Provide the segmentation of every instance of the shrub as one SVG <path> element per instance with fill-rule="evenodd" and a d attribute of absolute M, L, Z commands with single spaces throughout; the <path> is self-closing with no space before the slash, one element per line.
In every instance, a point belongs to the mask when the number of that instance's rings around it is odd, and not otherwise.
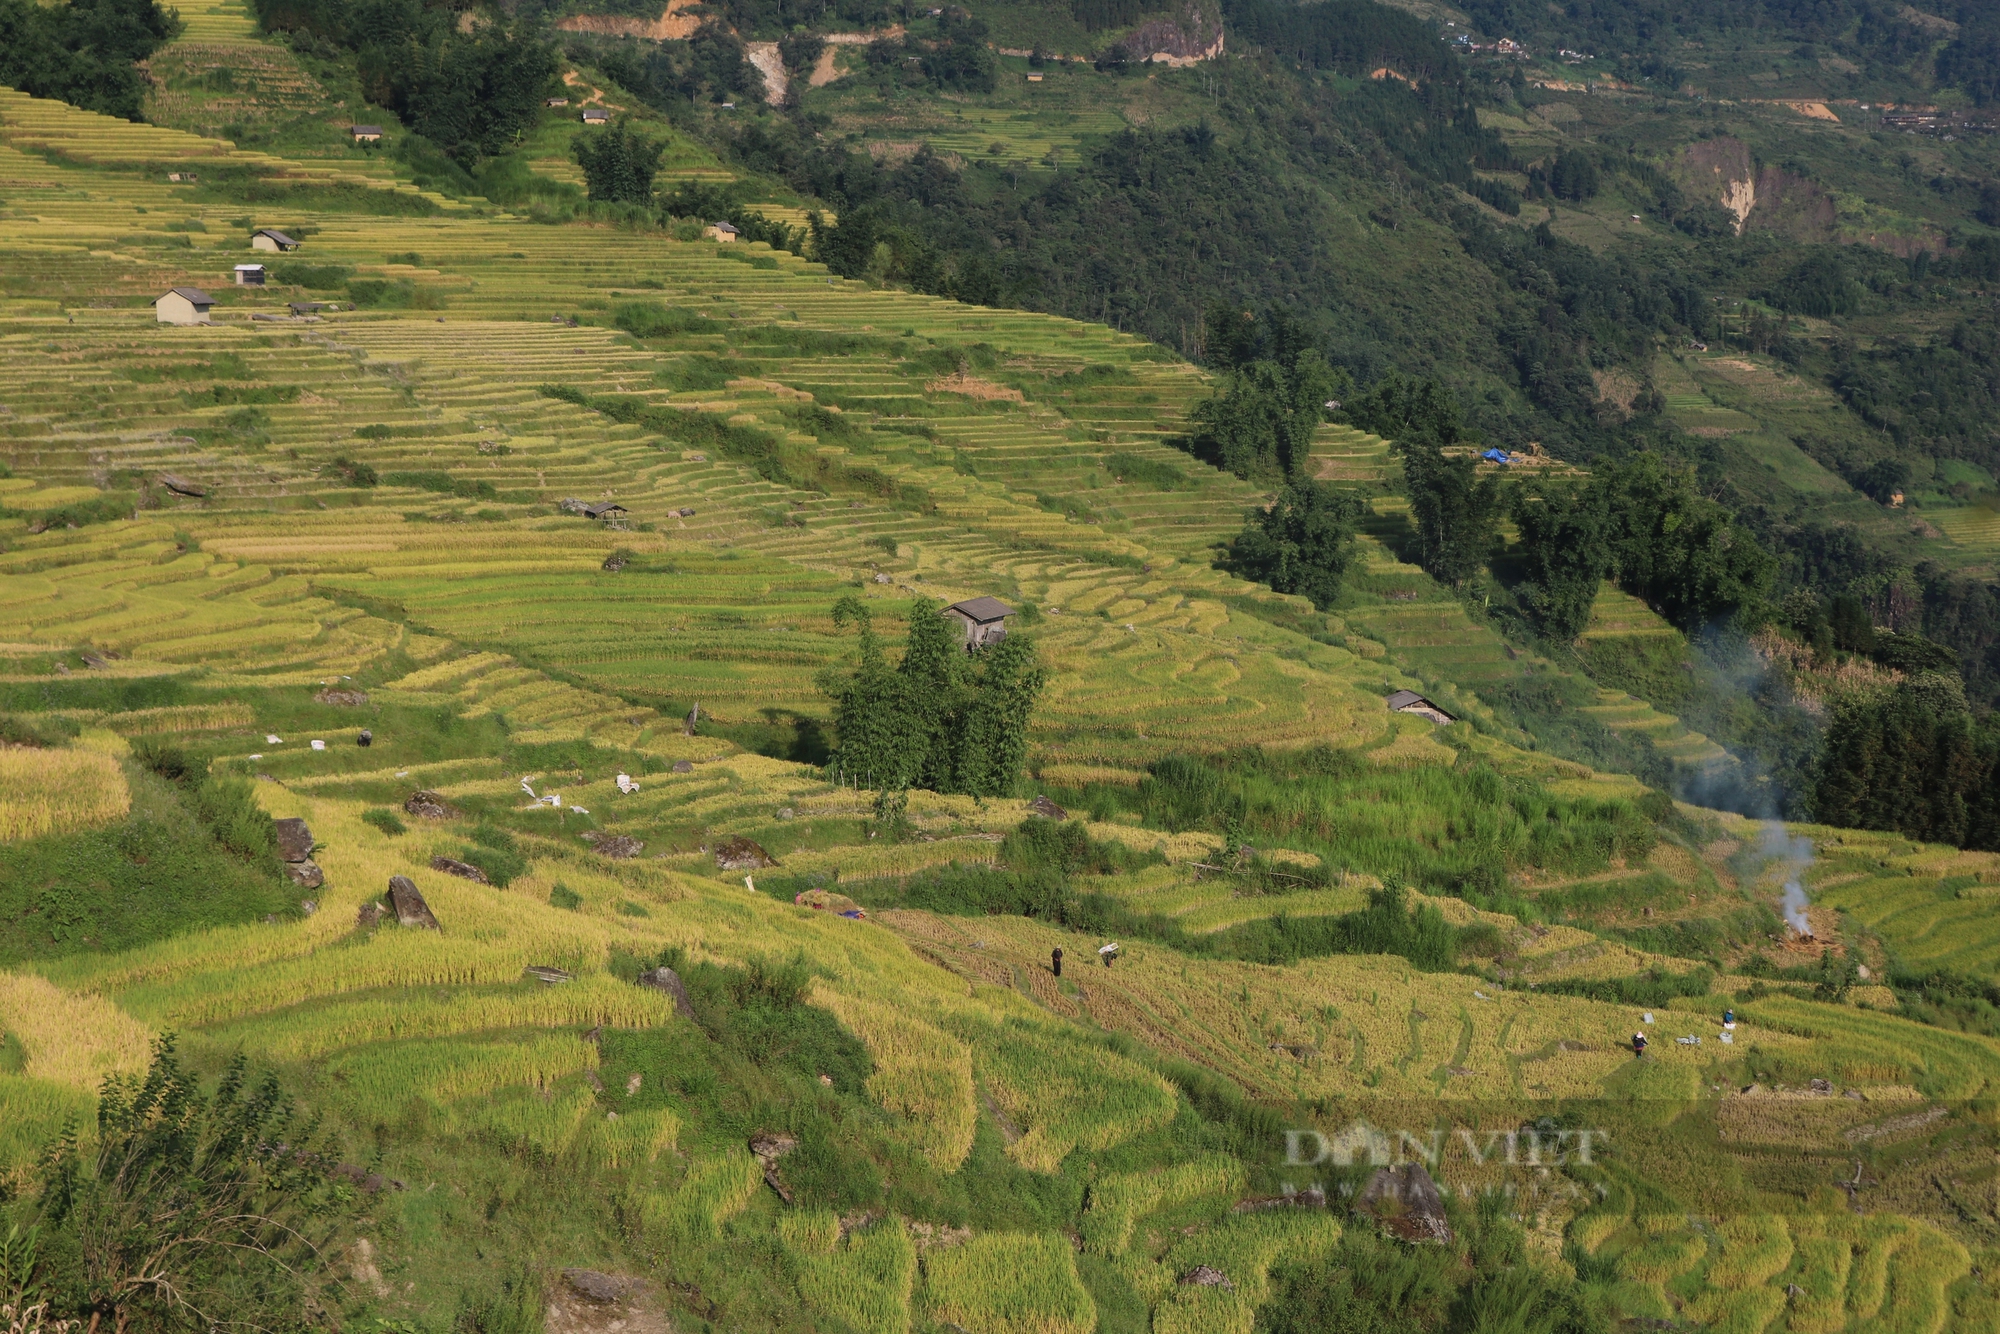
<path fill-rule="evenodd" d="M 157 1040 L 146 1075 L 108 1079 L 100 1093 L 96 1142 L 87 1144 L 72 1126 L 44 1159 L 41 1199 L 42 1226 L 71 1248 L 82 1271 L 74 1276 L 118 1327 L 164 1328 L 178 1323 L 197 1299 L 205 1318 L 217 1319 L 220 1302 L 272 1309 L 295 1306 L 305 1299 L 295 1264 L 311 1255 L 329 1214 L 312 1206 L 328 1160 L 315 1150 L 316 1126 L 300 1124 L 273 1075 L 253 1083 L 242 1056 L 234 1057 L 212 1091 L 180 1067 L 171 1035 Z"/>
<path fill-rule="evenodd" d="M 1126 481 L 1142 483 L 1158 490 L 1172 492 L 1192 489 L 1194 483 L 1185 473 L 1171 464 L 1122 451 L 1105 456 L 1104 465 L 1111 474 Z"/>
<path fill-rule="evenodd" d="M 338 456 L 329 466 L 333 474 L 342 477 L 346 484 L 358 488 L 371 488 L 377 486 L 380 480 L 376 471 L 372 466 L 365 462 L 353 460 L 345 456 Z"/>
<path fill-rule="evenodd" d="M 395 813 L 387 808 L 371 808 L 363 812 L 361 819 L 390 837 L 399 836 L 407 832 L 407 826 Z"/>
<path fill-rule="evenodd" d="M 251 782 L 245 778 L 210 775 L 197 785 L 192 794 L 192 806 L 197 817 L 207 826 L 221 845 L 240 856 L 254 859 L 272 856 L 275 852 L 275 837 L 271 818 L 257 804 Z"/>
<path fill-rule="evenodd" d="M 551 888 L 549 899 L 550 905 L 562 909 L 577 910 L 584 901 L 581 896 L 561 882 L 556 882 Z"/>
<path fill-rule="evenodd" d="M 494 885 L 504 887 L 528 870 L 528 861 L 519 851 L 511 835 L 498 827 L 482 824 L 474 829 L 471 836 L 477 846 L 463 849 L 459 859 L 482 870 Z"/>
<path fill-rule="evenodd" d="M 295 261 L 285 261 L 272 266 L 271 276 L 277 283 L 319 290 L 339 289 L 352 275 L 353 270 L 347 265 L 310 263 Z"/>

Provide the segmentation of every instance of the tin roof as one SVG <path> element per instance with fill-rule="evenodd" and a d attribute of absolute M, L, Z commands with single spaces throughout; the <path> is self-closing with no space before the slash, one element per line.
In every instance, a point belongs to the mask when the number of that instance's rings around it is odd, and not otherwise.
<path fill-rule="evenodd" d="M 954 604 L 946 609 L 961 614 L 976 623 L 983 624 L 1002 619 L 1014 613 L 1014 609 L 990 596 L 982 596 Z"/>
<path fill-rule="evenodd" d="M 201 290 L 189 287 L 174 287 L 169 289 L 171 294 L 177 294 L 194 304 L 201 305 L 214 305 L 214 298 Z"/>

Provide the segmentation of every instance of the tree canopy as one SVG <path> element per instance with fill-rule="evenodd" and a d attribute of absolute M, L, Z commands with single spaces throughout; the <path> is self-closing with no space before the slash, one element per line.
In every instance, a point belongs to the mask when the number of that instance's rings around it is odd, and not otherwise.
<path fill-rule="evenodd" d="M 1328 365 L 1309 328 L 1278 307 L 1259 319 L 1253 312 L 1217 304 L 1208 308 L 1203 323 L 1204 357 L 1223 372 L 1222 388 L 1193 409 L 1194 433 L 1175 442 L 1203 460 L 1245 478 L 1291 478 L 1306 466 L 1314 434 L 1352 382 Z"/>
<path fill-rule="evenodd" d="M 133 120 L 140 120 L 146 83 L 135 62 L 147 58 L 184 28 L 176 13 L 162 9 L 156 0 L 68 0 L 64 4 L 44 6 L 31 0 L 0 0 L 0 83 L 37 96 L 58 99 L 86 109 Z"/>
<path fill-rule="evenodd" d="M 833 607 L 836 627 L 856 626 L 860 657 L 848 675 L 829 673 L 820 685 L 832 699 L 837 740 L 829 761 L 838 781 L 887 792 L 909 788 L 997 797 L 1013 791 L 1026 760 L 1028 723 L 1048 677 L 1029 638 L 1017 633 L 968 654 L 958 629 L 934 600 L 919 598 L 910 607 L 905 653 L 895 666 L 889 666 L 866 604 L 849 594 Z"/>
<path fill-rule="evenodd" d="M 577 139 L 573 146 L 574 156 L 585 174 L 589 198 L 593 201 L 648 205 L 653 199 L 653 183 L 664 147 L 664 141 L 651 139 L 634 132 L 622 121 L 606 131 Z"/>
<path fill-rule="evenodd" d="M 1559 642 L 1573 641 L 1586 628 L 1600 584 L 1615 562 L 1608 540 L 1609 520 L 1601 493 L 1582 485 L 1530 485 L 1514 492 L 1511 507 L 1529 573 L 1521 596 L 1545 635 Z"/>
<path fill-rule="evenodd" d="M 557 73 L 557 53 L 529 22 L 480 22 L 461 32 L 456 8 L 427 6 L 416 0 L 255 0 L 259 19 L 265 30 L 298 32 L 355 51 L 357 71 L 370 100 L 395 110 L 405 123 L 464 165 L 505 151 L 530 128 Z"/>
<path fill-rule="evenodd" d="M 1333 606 L 1355 551 L 1355 524 L 1364 506 L 1357 495 L 1316 481 L 1301 478 L 1288 485 L 1268 510 L 1252 511 L 1230 554 L 1234 572 L 1265 584 L 1278 592 L 1306 596 L 1322 612 Z"/>

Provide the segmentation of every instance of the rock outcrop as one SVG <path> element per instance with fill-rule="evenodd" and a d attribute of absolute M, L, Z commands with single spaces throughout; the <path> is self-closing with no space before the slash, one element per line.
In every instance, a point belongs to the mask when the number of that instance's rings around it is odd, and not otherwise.
<path fill-rule="evenodd" d="M 1373 1214 L 1387 1232 L 1405 1241 L 1449 1243 L 1454 1237 L 1446 1219 L 1445 1205 L 1438 1187 L 1421 1164 L 1412 1162 L 1377 1169 L 1357 1199 L 1356 1210 Z"/>
<path fill-rule="evenodd" d="M 775 866 L 780 864 L 754 841 L 739 835 L 730 837 L 716 846 L 713 854 L 717 868 L 721 870 L 754 870 Z"/>
<path fill-rule="evenodd" d="M 388 890 L 389 906 L 400 926 L 415 927 L 437 931 L 442 927 L 414 883 L 405 876 L 397 875 L 390 878 Z"/>
<path fill-rule="evenodd" d="M 415 791 L 405 802 L 403 808 L 406 813 L 416 817 L 428 819 L 454 819 L 459 813 L 439 793 L 426 790 Z"/>
<path fill-rule="evenodd" d="M 462 861 L 439 855 L 431 858 L 430 867 L 435 870 L 482 884 L 490 884 L 488 876 L 481 868 Z"/>

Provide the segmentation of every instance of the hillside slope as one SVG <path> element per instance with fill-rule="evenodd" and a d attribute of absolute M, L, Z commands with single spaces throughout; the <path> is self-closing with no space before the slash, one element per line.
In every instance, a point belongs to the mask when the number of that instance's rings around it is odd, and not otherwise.
<path fill-rule="evenodd" d="M 1382 1157 L 1425 1161 L 1449 1190 L 1453 1246 L 1398 1253 L 1428 1275 L 1421 1300 L 1352 1295 L 1358 1317 L 1456 1329 L 1483 1286 L 1548 1295 L 1549 1309 L 1775 1328 L 1780 1317 L 1819 1329 L 1992 1327 L 1991 1104 L 2000 1039 L 1898 1014 L 1895 991 L 1840 982 L 1802 942 L 1707 948 L 1668 924 L 1735 913 L 1771 927 L 1791 866 L 1745 821 L 1672 805 L 1632 778 L 1534 751 L 1477 696 L 1517 663 L 1450 607 L 1389 597 L 1422 584 L 1377 547 L 1372 612 L 1333 617 L 1211 569 L 1210 549 L 1264 493 L 1162 444 L 1206 388 L 1192 366 L 1116 329 L 866 286 L 766 247 L 543 222 L 10 97 L 0 104 L 0 347 L 2 809 L 47 817 L 5 830 L 0 1129 L 10 1223 L 44 1215 L 37 1156 L 166 1033 L 209 1076 L 240 1052 L 321 1115 L 336 1160 L 318 1260 L 264 1292 L 217 1290 L 259 1320 L 428 1329 L 562 1328 L 582 1302 L 565 1267 L 631 1276 L 620 1317 L 769 1330 L 1248 1330 L 1256 1318 L 1309 1321 L 1320 1295 L 1395 1244 L 1349 1204 Z M 885 633 L 918 597 L 1002 596 L 1051 670 L 1023 789 L 1070 808 L 913 792 L 904 811 L 822 768 L 828 707 L 813 677 L 853 659 L 831 609 L 847 593 L 871 600 Z M 184 918 L 141 917 L 110 861 L 202 885 L 208 863 L 157 861 L 133 831 L 171 818 L 245 888 Z M 1993 970 L 1984 948 L 1937 955 L 1917 916 L 1855 913 L 1867 929 L 1814 922 L 1844 958 Z M 1856 841 L 1852 870 L 1949 869 L 1938 896 L 1994 880 L 1994 858 Z M 294 884 L 241 805 L 308 824 L 320 884 Z M 304 240 L 261 290 L 222 286 L 261 225 Z M 211 324 L 161 326 L 149 301 L 171 284 L 218 295 Z M 1351 1132 L 1356 1119 L 1399 1132 L 1319 1160 L 1285 1131 Z M 1466 719 L 1447 728 L 1383 707 L 1396 687 L 1431 690 Z M 441 931 L 382 916 L 392 875 L 417 887 Z M 1328 428 L 1328 464 L 1363 470 L 1377 443 Z M 79 1311 L 94 1298 L 50 1250 L 53 1295 Z M 662 964 L 683 977 L 690 1004 L 635 980 Z M 1526 1125 L 1565 1152 L 1491 1152 Z M 564 510 L 566 499 L 622 505 L 611 525 Z M 366 308 L 291 313 L 317 294 Z"/>

